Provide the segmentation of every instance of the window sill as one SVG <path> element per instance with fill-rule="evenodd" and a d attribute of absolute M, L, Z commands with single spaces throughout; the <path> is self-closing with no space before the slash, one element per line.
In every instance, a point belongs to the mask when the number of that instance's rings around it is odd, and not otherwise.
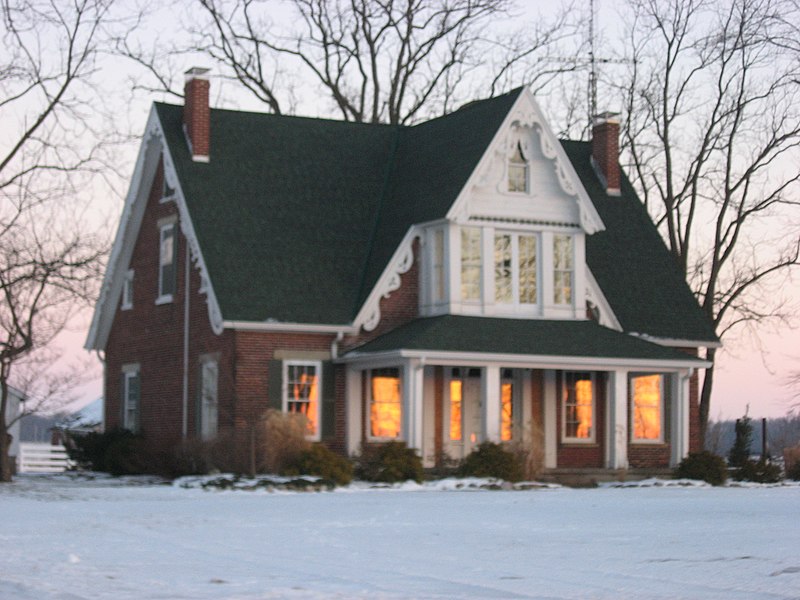
<path fill-rule="evenodd" d="M 129 304 L 125 305 L 121 305 L 120 308 L 121 311 L 129 311 L 133 309 L 133 305 L 132 304 Z"/>
<path fill-rule="evenodd" d="M 588 440 L 584 441 L 580 440 L 571 440 L 573 439 L 566 440 L 562 439 L 560 443 L 562 447 L 574 447 L 581 448 L 594 447 L 598 447 L 599 445 L 596 440 Z"/>
<path fill-rule="evenodd" d="M 629 443 L 635 446 L 655 447 L 662 446 L 667 446 L 667 444 L 664 440 L 660 439 L 658 440 L 630 440 Z"/>
<path fill-rule="evenodd" d="M 174 295 L 171 294 L 167 295 L 159 296 L 155 301 L 155 305 L 161 305 L 171 303 L 173 302 L 173 296 Z"/>

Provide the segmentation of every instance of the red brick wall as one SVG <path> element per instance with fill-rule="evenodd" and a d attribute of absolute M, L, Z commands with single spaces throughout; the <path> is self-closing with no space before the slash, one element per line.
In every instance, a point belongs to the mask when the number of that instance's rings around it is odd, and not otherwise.
<path fill-rule="evenodd" d="M 595 406 L 595 441 L 591 443 L 580 443 L 566 444 L 562 441 L 563 405 L 561 397 L 561 391 L 563 372 L 559 371 L 556 378 L 557 400 L 557 434 L 558 438 L 557 453 L 557 468 L 603 468 L 605 464 L 605 430 L 606 408 L 606 384 L 607 378 L 605 374 L 600 372 L 595 373 L 595 391 L 596 395 Z"/>
<path fill-rule="evenodd" d="M 650 468 L 661 468 L 669 466 L 670 456 L 670 444 L 629 444 L 628 449 L 628 460 L 630 468 L 639 468 L 643 469 Z"/>
<path fill-rule="evenodd" d="M 155 304 L 158 293 L 159 249 L 159 219 L 177 216 L 177 208 L 174 202 L 160 203 L 164 170 L 160 166 L 153 183 L 129 267 L 134 270 L 133 291 L 133 308 L 124 311 L 118 306 L 105 350 L 105 368 L 106 428 L 121 426 L 121 381 L 123 365 L 135 363 L 140 365 L 141 395 L 140 423 L 143 434 L 154 444 L 167 448 L 180 441 L 183 427 L 184 329 L 184 312 L 187 295 L 185 278 L 186 240 L 179 228 L 176 243 L 176 291 L 171 302 L 160 305 Z M 200 355 L 215 352 L 219 358 L 219 384 L 220 428 L 230 422 L 231 396 L 224 383 L 232 378 L 232 336 L 229 332 L 217 337 L 211 330 L 205 296 L 199 294 L 200 278 L 198 270 L 192 264 L 190 272 L 189 312 L 188 433 L 193 436 L 196 428 L 196 406 Z"/>

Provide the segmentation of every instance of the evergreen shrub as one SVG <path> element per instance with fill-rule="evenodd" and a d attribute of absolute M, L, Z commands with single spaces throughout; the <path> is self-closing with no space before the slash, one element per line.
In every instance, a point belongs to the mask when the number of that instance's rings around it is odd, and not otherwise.
<path fill-rule="evenodd" d="M 463 461 L 458 472 L 459 476 L 486 477 L 492 477 L 512 482 L 521 481 L 524 477 L 524 465 L 519 455 L 508 451 L 499 444 L 491 442 L 483 442 L 469 455 Z"/>
<path fill-rule="evenodd" d="M 152 457 L 146 448 L 141 434 L 134 433 L 126 429 L 116 428 L 101 433 L 97 432 L 90 432 L 86 434 L 74 434 L 70 436 L 70 443 L 67 450 L 70 457 L 80 468 L 109 473 L 114 476 L 133 474 L 139 474 L 151 472 Z"/>
<path fill-rule="evenodd" d="M 762 458 L 760 461 L 748 460 L 737 469 L 734 473 L 733 478 L 738 481 L 746 481 L 758 483 L 776 483 L 782 480 L 781 468 L 776 464 L 768 462 Z"/>
<path fill-rule="evenodd" d="M 313 444 L 310 448 L 304 451 L 287 464 L 283 470 L 283 474 L 290 475 L 311 475 L 318 476 L 326 480 L 332 481 L 338 485 L 348 485 L 353 479 L 353 465 L 348 459 L 330 450 L 322 444 Z"/>
<path fill-rule="evenodd" d="M 361 453 L 356 462 L 355 474 L 358 479 L 368 481 L 394 483 L 410 480 L 421 482 L 423 478 L 423 470 L 421 460 L 414 449 L 407 448 L 405 443 L 392 441 L 387 443 L 366 445 L 362 447 Z"/>
<path fill-rule="evenodd" d="M 674 472 L 675 478 L 684 479 L 702 480 L 716 486 L 724 484 L 728 476 L 726 461 L 721 457 L 708 451 L 702 451 L 695 453 L 690 453 L 687 457 L 683 459 Z"/>

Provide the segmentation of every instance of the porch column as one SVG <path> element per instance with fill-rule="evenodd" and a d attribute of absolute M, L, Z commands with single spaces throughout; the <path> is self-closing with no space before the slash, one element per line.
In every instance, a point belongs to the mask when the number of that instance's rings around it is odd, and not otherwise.
<path fill-rule="evenodd" d="M 348 455 L 353 455 L 358 454 L 364 433 L 362 426 L 362 371 L 347 366 L 346 371 L 345 397 L 346 425 L 346 447 Z"/>
<path fill-rule="evenodd" d="M 670 462 L 671 466 L 676 466 L 689 452 L 689 445 L 690 437 L 689 432 L 690 410 L 690 385 L 691 371 L 684 371 L 672 374 L 672 389 L 670 406 L 671 410 L 671 424 L 670 431 L 671 453 Z"/>
<path fill-rule="evenodd" d="M 483 412 L 482 416 L 483 430 L 483 441 L 500 442 L 500 418 L 501 414 L 500 401 L 500 368 L 496 366 L 488 366 L 483 369 L 481 397 Z"/>
<path fill-rule="evenodd" d="M 405 437 L 408 447 L 418 450 L 421 457 L 423 445 L 423 395 L 424 367 L 418 359 L 411 359 L 405 362 L 403 370 L 403 379 L 404 421 Z"/>
<path fill-rule="evenodd" d="M 627 449 L 628 445 L 628 372 L 624 370 L 616 370 L 609 373 L 609 378 L 607 400 L 608 417 L 607 434 L 607 467 L 611 469 L 626 469 L 628 465 Z"/>

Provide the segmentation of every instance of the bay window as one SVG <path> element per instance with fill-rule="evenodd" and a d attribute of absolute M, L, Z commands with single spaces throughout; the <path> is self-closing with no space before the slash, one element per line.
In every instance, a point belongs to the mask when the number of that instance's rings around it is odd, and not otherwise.
<path fill-rule="evenodd" d="M 571 235 L 555 235 L 553 238 L 553 248 L 554 300 L 554 304 L 571 304 L 573 296 L 573 276 L 574 262 L 573 239 Z"/>
<path fill-rule="evenodd" d="M 461 298 L 465 301 L 480 301 L 481 297 L 481 283 L 482 265 L 481 242 L 481 229 L 477 228 L 461 228 Z"/>
<path fill-rule="evenodd" d="M 535 304 L 537 300 L 537 236 L 506 233 L 497 233 L 494 238 L 495 266 L 494 270 L 495 278 L 495 301 L 500 304 Z"/>

